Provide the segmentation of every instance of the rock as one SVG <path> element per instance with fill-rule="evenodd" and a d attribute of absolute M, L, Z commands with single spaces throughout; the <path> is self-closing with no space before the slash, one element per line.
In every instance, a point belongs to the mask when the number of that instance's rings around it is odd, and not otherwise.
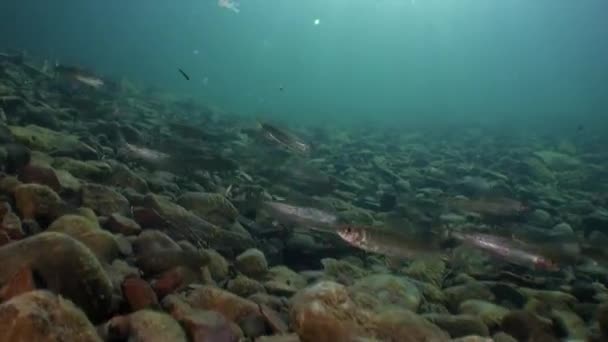
<path fill-rule="evenodd" d="M 374 311 L 380 311 L 380 308 L 389 309 L 393 306 L 410 310 L 416 312 L 422 300 L 422 295 L 418 288 L 410 281 L 407 278 L 395 276 L 388 274 L 375 274 L 361 279 L 357 281 L 350 287 L 351 297 L 354 301 L 361 304 L 361 305 Z"/>
<path fill-rule="evenodd" d="M 196 309 L 193 308 L 179 297 L 175 295 L 169 295 L 163 301 L 163 307 L 172 314 L 173 317 L 183 324 L 191 340 L 195 342 L 216 341 L 234 342 L 238 341 L 243 337 L 243 333 L 236 324 L 227 320 L 225 316 L 216 311 Z"/>
<path fill-rule="evenodd" d="M 550 214 L 546 211 L 541 209 L 535 209 L 530 215 L 529 219 L 531 224 L 536 225 L 540 227 L 550 227 L 552 223 L 552 219 Z"/>
<path fill-rule="evenodd" d="M 12 176 L 5 176 L 0 179 L 0 192 L 4 194 L 14 194 L 15 191 L 17 187 L 18 186 L 22 184 L 16 177 Z"/>
<path fill-rule="evenodd" d="M 601 333 L 603 337 L 608 338 L 608 303 L 604 303 L 598 306 L 596 317 L 597 321 Z"/>
<path fill-rule="evenodd" d="M 132 276 L 125 278 L 121 285 L 121 289 L 124 296 L 132 311 L 136 311 L 144 309 L 152 309 L 159 308 L 158 300 L 155 293 L 146 281 L 138 277 Z"/>
<path fill-rule="evenodd" d="M 602 232 L 608 232 L 608 210 L 597 210 L 584 217 L 581 222 L 586 235 L 595 230 Z"/>
<path fill-rule="evenodd" d="M 110 280 L 95 257 L 87 247 L 73 238 L 60 233 L 45 232 L 34 236 L 0 247 L 0 260 L 2 260 L 2 272 L 0 272 L 0 284 L 6 284 L 12 276 L 25 267 L 29 267 L 34 270 L 46 288 L 71 300 L 84 310 L 92 320 L 103 318 L 108 311 L 111 304 L 112 286 Z"/>
<path fill-rule="evenodd" d="M 211 286 L 199 286 L 189 293 L 185 295 L 184 299 L 192 308 L 197 309 L 210 310 L 218 312 L 225 316 L 230 321 L 236 322 L 250 315 L 261 315 L 257 304 L 249 300 L 240 297 L 227 291 Z"/>
<path fill-rule="evenodd" d="M 3 217 L 0 222 L 0 230 L 6 233 L 11 240 L 17 240 L 21 239 L 25 237 L 25 233 L 22 228 L 21 220 L 19 218 L 16 214 L 12 212 L 8 212 Z"/>
<path fill-rule="evenodd" d="M 5 147 L 6 151 L 6 155 L 4 169 L 7 173 L 14 174 L 18 173 L 25 166 L 30 162 L 31 158 L 31 151 L 26 147 L 22 145 L 16 144 L 10 144 Z"/>
<path fill-rule="evenodd" d="M 16 187 L 14 192 L 16 207 L 23 219 L 35 219 L 40 218 L 52 220 L 56 218 L 62 206 L 62 201 L 58 194 L 49 187 L 44 185 L 34 184 L 21 184 Z"/>
<path fill-rule="evenodd" d="M 0 231 L 0 247 L 10 243 L 11 241 L 11 239 L 6 232 L 2 231 Z"/>
<path fill-rule="evenodd" d="M 79 178 L 86 179 L 93 181 L 101 181 L 108 178 L 109 175 L 112 170 L 109 164 L 102 161 L 92 160 L 83 161 L 64 157 L 56 158 L 53 162 L 53 167 L 66 171 Z"/>
<path fill-rule="evenodd" d="M 444 261 L 439 258 L 435 258 L 431 259 L 427 258 L 420 258 L 412 261 L 404 272 L 404 273 L 413 278 L 425 282 L 432 284 L 436 286 L 441 287 L 443 278 L 446 270 L 446 266 Z"/>
<path fill-rule="evenodd" d="M 140 271 L 136 268 L 131 266 L 123 260 L 118 259 L 108 265 L 105 265 L 104 268 L 107 274 L 110 279 L 115 290 L 121 289 L 122 284 L 126 278 L 131 277 L 140 277 Z"/>
<path fill-rule="evenodd" d="M 175 267 L 182 266 L 187 268 L 197 273 L 201 273 L 201 268 L 207 265 L 209 261 L 209 257 L 203 252 L 195 252 L 181 250 L 165 249 L 163 250 L 159 250 L 141 253 L 138 254 L 135 261 L 136 265 L 143 271 L 146 276 L 151 276 L 158 275 L 166 271 Z"/>
<path fill-rule="evenodd" d="M 191 284 L 199 281 L 200 275 L 188 268 L 183 266 L 177 266 L 166 271 L 160 275 L 157 279 L 152 282 L 152 287 L 159 298 L 162 298 L 172 293 L 180 290 Z"/>
<path fill-rule="evenodd" d="M 570 235 L 574 233 L 574 231 L 570 224 L 563 222 L 557 224 L 552 228 L 552 232 L 565 235 Z"/>
<path fill-rule="evenodd" d="M 573 169 L 578 168 L 581 164 L 580 160 L 568 155 L 557 152 L 545 150 L 546 151 L 539 151 L 534 153 L 536 157 L 540 159 L 550 168 L 556 171 L 564 171 Z"/>
<path fill-rule="evenodd" d="M 61 233 L 68 235 L 86 245 L 96 256 L 101 261 L 110 263 L 120 255 L 120 249 L 118 243 L 113 235 L 99 228 L 95 222 L 78 215 L 63 215 L 54 221 L 47 229 L 47 231 Z"/>
<path fill-rule="evenodd" d="M 185 251 L 193 252 L 197 252 L 198 250 L 198 248 L 196 247 L 190 242 L 186 240 L 181 240 L 177 242 L 181 249 Z"/>
<path fill-rule="evenodd" d="M 511 336 L 503 332 L 498 332 L 500 333 L 497 333 L 492 336 L 494 341 L 495 342 L 518 342 L 518 340 L 517 340 Z"/>
<path fill-rule="evenodd" d="M 528 301 L 528 297 L 521 293 L 516 286 L 507 283 L 497 282 L 483 282 L 483 284 L 487 286 L 494 295 L 495 297 L 494 303 L 500 305 L 510 308 L 523 308 Z"/>
<path fill-rule="evenodd" d="M 133 249 L 136 254 L 142 254 L 165 250 L 173 250 L 180 251 L 181 247 L 167 235 L 161 231 L 151 230 L 144 230 L 141 234 L 137 236 L 133 242 Z"/>
<path fill-rule="evenodd" d="M 349 285 L 353 284 L 356 280 L 367 276 L 369 272 L 345 260 L 338 260 L 330 258 L 326 258 L 321 260 L 321 262 L 324 267 L 325 276 L 334 279 L 342 284 Z"/>
<path fill-rule="evenodd" d="M 89 183 L 82 186 L 82 205 L 93 209 L 98 215 L 109 216 L 115 213 L 124 214 L 130 212 L 130 205 L 128 200 L 124 196 L 112 189 L 102 185 Z"/>
<path fill-rule="evenodd" d="M 237 256 L 235 264 L 236 269 L 244 274 L 253 278 L 258 278 L 264 276 L 268 270 L 268 264 L 264 255 L 260 250 L 251 248 L 253 249 L 249 249 Z"/>
<path fill-rule="evenodd" d="M 131 170 L 126 166 L 121 163 L 115 162 L 110 164 L 112 170 L 110 176 L 103 182 L 108 185 L 120 188 L 130 188 L 140 193 L 147 193 L 149 190 L 146 180 Z"/>
<path fill-rule="evenodd" d="M 70 301 L 56 296 L 48 291 L 39 290 L 25 293 L 1 304 L 0 309 L 0 340 L 5 341 L 67 341 L 102 342 L 94 327 L 83 313 Z"/>
<path fill-rule="evenodd" d="M 144 341 L 160 341 L 187 342 L 187 336 L 177 321 L 167 314 L 150 310 L 141 310 L 126 316 L 118 316 L 111 319 L 107 324 L 107 328 L 109 336 L 106 340 Z"/>
<path fill-rule="evenodd" d="M 307 285 L 306 279 L 304 277 L 285 266 L 276 266 L 269 269 L 265 277 L 264 286 L 267 291 L 272 294 L 289 297 Z"/>
<path fill-rule="evenodd" d="M 31 151 L 31 157 L 30 161 L 28 165 L 47 167 L 51 167 L 52 164 L 54 160 L 54 158 L 43 152 L 37 151 Z"/>
<path fill-rule="evenodd" d="M 144 200 L 144 207 L 155 210 L 161 220 L 155 219 L 144 223 L 135 218 L 143 227 L 150 228 L 163 227 L 171 232 L 172 237 L 178 240 L 185 239 L 200 247 L 207 245 L 213 246 L 217 251 L 229 253 L 240 252 L 254 245 L 253 240 L 249 237 L 222 229 L 202 219 L 196 215 L 182 207 L 173 203 L 169 200 L 162 197 L 148 194 Z"/>
<path fill-rule="evenodd" d="M 469 282 L 462 285 L 453 286 L 448 288 L 444 289 L 444 294 L 446 295 L 447 303 L 448 308 L 452 310 L 456 310 L 462 302 L 471 299 L 475 299 L 487 301 L 494 301 L 495 297 L 493 293 L 485 286 L 482 283 L 474 281 L 475 282 Z"/>
<path fill-rule="evenodd" d="M 19 173 L 19 180 L 25 183 L 33 183 L 45 185 L 49 186 L 52 189 L 57 192 L 61 192 L 61 185 L 58 177 L 54 170 L 50 167 L 41 166 L 29 164 L 22 167 Z"/>
<path fill-rule="evenodd" d="M 116 213 L 109 216 L 107 221 L 104 227 L 111 232 L 117 234 L 121 234 L 127 236 L 133 235 L 137 235 L 141 232 L 141 228 L 139 224 L 133 220 L 120 214 Z"/>
<path fill-rule="evenodd" d="M 210 261 L 208 265 L 209 270 L 214 280 L 218 281 L 222 281 L 229 277 L 229 265 L 225 258 L 219 253 L 212 249 L 204 250 L 210 258 Z"/>
<path fill-rule="evenodd" d="M 286 334 L 284 335 L 262 336 L 257 338 L 255 341 L 258 342 L 302 342 L 297 334 Z"/>
<path fill-rule="evenodd" d="M 29 125 L 24 127 L 16 126 L 8 126 L 11 132 L 17 141 L 27 146 L 32 149 L 47 152 L 52 152 L 82 158 L 93 159 L 97 157 L 97 153 L 89 146 L 79 141 L 76 136 L 67 134 L 63 132 L 59 132 L 33 125 Z"/>
<path fill-rule="evenodd" d="M 37 289 L 37 285 L 34 279 L 34 275 L 32 271 L 29 267 L 25 267 L 15 273 L 12 277 L 0 290 L 0 301 L 4 302 L 12 298 L 27 292 L 33 291 Z"/>
<path fill-rule="evenodd" d="M 545 332 L 550 332 L 552 328 L 551 325 L 541 320 L 533 313 L 523 310 L 515 310 L 504 316 L 500 325 L 501 330 L 520 341 L 528 341 L 532 335 L 538 331 Z"/>
<path fill-rule="evenodd" d="M 266 322 L 271 329 L 273 333 L 278 334 L 287 334 L 289 330 L 288 326 L 279 314 L 279 313 L 264 304 L 257 303 L 259 307 L 261 315 L 265 318 Z"/>
<path fill-rule="evenodd" d="M 322 281 L 301 291 L 292 298 L 292 305 L 290 314 L 294 329 L 302 341 L 346 341 L 371 339 L 370 340 L 413 342 L 418 341 L 449 341 L 448 335 L 436 326 L 410 311 L 401 309 L 391 310 L 384 310 L 374 313 L 359 305 L 350 298 L 348 290 L 344 286 L 334 282 Z"/>
<path fill-rule="evenodd" d="M 560 309 L 569 310 L 577 301 L 576 297 L 564 292 L 559 291 L 539 290 L 527 288 L 520 288 L 520 292 L 524 294 L 529 297 L 537 299 L 546 305 L 549 305 L 555 309 Z"/>
<path fill-rule="evenodd" d="M 452 338 L 462 337 L 468 335 L 489 336 L 489 328 L 483 323 L 479 317 L 468 315 L 431 314 L 427 314 L 422 316 L 445 331 L 449 333 Z"/>
<path fill-rule="evenodd" d="M 258 293 L 265 293 L 265 287 L 257 281 L 246 276 L 242 275 L 237 275 L 235 278 L 230 280 L 227 285 L 226 289 L 229 291 L 242 297 L 247 297 L 253 294 Z"/>
<path fill-rule="evenodd" d="M 584 340 L 588 337 L 587 328 L 585 322 L 577 315 L 569 310 L 558 310 L 554 309 L 551 313 L 551 317 L 559 329 L 559 330 L 564 331 L 569 339 L 574 340 Z"/>
<path fill-rule="evenodd" d="M 216 225 L 223 227 L 230 225 L 235 221 L 239 214 L 236 208 L 226 197 L 221 194 L 215 193 L 210 193 L 191 192 L 183 194 L 176 202 L 183 207 L 191 211 L 202 218 Z"/>
<path fill-rule="evenodd" d="M 179 320 L 185 328 L 193 342 L 219 341 L 226 342 L 238 342 L 243 336 L 242 332 L 231 324 L 224 316 L 217 312 L 205 310 L 192 310 L 187 314 L 185 315 Z"/>
<path fill-rule="evenodd" d="M 509 310 L 505 308 L 495 304 L 481 300 L 470 299 L 463 302 L 459 304 L 459 313 L 471 315 L 479 317 L 488 328 L 493 329 L 499 325 L 502 321 L 504 317 L 508 314 Z"/>

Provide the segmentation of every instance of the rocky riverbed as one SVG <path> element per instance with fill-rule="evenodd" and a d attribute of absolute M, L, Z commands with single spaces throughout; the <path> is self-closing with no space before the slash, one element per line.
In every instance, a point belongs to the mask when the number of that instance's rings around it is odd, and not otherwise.
<path fill-rule="evenodd" d="M 608 239 L 608 153 L 602 144 L 588 139 L 585 144 L 542 136 L 463 130 L 457 133 L 435 130 L 387 133 L 378 129 L 350 127 L 302 127 L 295 130 L 313 146 L 309 156 L 301 157 L 262 142 L 251 121 L 213 108 L 133 86 L 128 81 L 110 82 L 97 89 L 59 79 L 32 61 L 3 54 L 0 58 L 0 224 L 0 335 L 1 341 L 259 341 L 263 342 L 384 341 L 602 341 L 608 339 L 608 253 L 602 249 Z M 488 231 L 508 230 L 542 243 L 553 239 L 583 246 L 564 259 L 558 272 L 540 272 L 522 269 L 460 245 L 452 251 L 450 260 L 421 258 L 393 267 L 381 257 L 352 249 L 336 235 L 281 225 L 258 205 L 262 200 L 289 200 L 336 213 L 342 222 L 381 227 L 396 217 L 412 226 L 474 226 Z M 135 155 L 144 147 L 163 154 Z M 523 210 L 513 210 L 512 201 L 521 201 Z M 511 199 L 496 203 L 485 198 Z"/>

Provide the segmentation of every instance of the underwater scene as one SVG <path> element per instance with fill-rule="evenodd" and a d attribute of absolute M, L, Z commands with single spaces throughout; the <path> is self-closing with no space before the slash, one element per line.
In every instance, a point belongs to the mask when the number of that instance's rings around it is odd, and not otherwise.
<path fill-rule="evenodd" d="M 608 0 L 198 0 L 162 1 L 4 0 L 0 2 L 0 341 L 259 342 L 494 342 L 608 341 Z"/>

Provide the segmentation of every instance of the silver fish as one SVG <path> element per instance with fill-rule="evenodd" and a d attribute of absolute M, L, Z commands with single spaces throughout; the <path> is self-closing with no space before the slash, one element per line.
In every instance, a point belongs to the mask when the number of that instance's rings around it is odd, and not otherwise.
<path fill-rule="evenodd" d="M 550 270 L 554 271 L 558 269 L 557 263 L 547 257 L 537 248 L 519 241 L 498 236 L 487 234 L 476 233 L 472 234 L 456 232 L 452 232 L 450 235 L 461 242 L 470 246 L 484 251 L 494 256 L 510 263 L 534 269 Z"/>
<path fill-rule="evenodd" d="M 414 237 L 395 231 L 367 227 L 346 225 L 338 228 L 337 233 L 343 240 L 356 247 L 369 252 L 380 254 L 391 257 L 410 259 L 425 256 L 442 256 L 437 239 L 422 239 Z"/>
<path fill-rule="evenodd" d="M 301 139 L 293 134 L 282 130 L 269 124 L 265 123 L 257 122 L 260 128 L 264 137 L 275 144 L 284 148 L 290 151 L 305 155 L 310 152 L 310 145 L 306 143 Z"/>
<path fill-rule="evenodd" d="M 334 215 L 318 209 L 309 207 L 301 207 L 279 202 L 267 201 L 263 203 L 272 216 L 283 224 L 309 226 L 321 228 L 334 226 L 339 219 Z"/>

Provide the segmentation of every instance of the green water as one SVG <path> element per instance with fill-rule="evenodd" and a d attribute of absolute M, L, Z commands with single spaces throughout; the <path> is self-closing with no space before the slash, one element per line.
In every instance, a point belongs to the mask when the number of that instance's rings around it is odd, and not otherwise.
<path fill-rule="evenodd" d="M 214 0 L 161 1 L 157 0 L 103 1 L 61 0 L 44 2 L 39 0 L 4 1 L 0 3 L 0 47 L 26 50 L 33 55 L 70 64 L 86 66 L 116 79 L 125 77 L 141 84 L 152 85 L 244 115 L 264 115 L 302 122 L 467 122 L 519 122 L 564 119 L 568 121 L 601 121 L 608 109 L 608 2 L 604 0 L 565 1 L 561 0 L 309 0 L 241 0 L 239 14 L 220 7 Z M 190 75 L 191 81 L 184 80 L 176 68 L 181 68 Z"/>

